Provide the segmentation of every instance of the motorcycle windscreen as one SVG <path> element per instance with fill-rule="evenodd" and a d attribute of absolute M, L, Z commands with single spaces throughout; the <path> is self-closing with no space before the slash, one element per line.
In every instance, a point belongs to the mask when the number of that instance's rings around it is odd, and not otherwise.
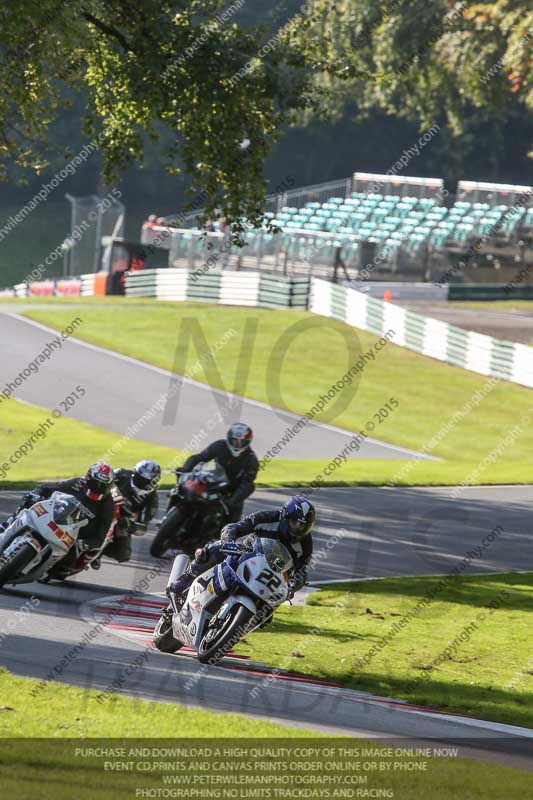
<path fill-rule="evenodd" d="M 284 572 L 293 568 L 293 560 L 288 550 L 280 541 L 269 538 L 259 538 L 261 548 L 271 568 L 278 572 Z"/>
<path fill-rule="evenodd" d="M 203 481 L 209 484 L 219 484 L 226 483 L 228 480 L 227 475 L 223 467 L 214 461 L 213 461 L 203 463 L 196 468 L 198 477 Z"/>
<path fill-rule="evenodd" d="M 59 526 L 77 524 L 81 523 L 86 524 L 94 515 L 87 509 L 73 496 L 57 492 L 55 492 L 52 513 L 53 521 Z"/>

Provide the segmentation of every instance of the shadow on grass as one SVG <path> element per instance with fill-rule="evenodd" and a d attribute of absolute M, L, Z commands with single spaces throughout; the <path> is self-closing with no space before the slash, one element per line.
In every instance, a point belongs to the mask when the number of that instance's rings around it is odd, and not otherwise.
<path fill-rule="evenodd" d="M 432 673 L 426 673 L 411 679 L 391 678 L 389 674 L 368 672 L 359 673 L 348 671 L 336 675 L 336 681 L 354 689 L 406 700 L 411 703 L 422 705 L 465 715 L 529 728 L 533 728 L 533 686 L 530 692 L 521 692 L 477 685 L 458 681 L 437 681 L 428 676 Z"/>
<path fill-rule="evenodd" d="M 305 623 L 301 620 L 282 618 L 276 616 L 272 628 L 267 629 L 269 633 L 277 634 L 276 633 L 295 636 L 311 637 L 324 635 L 328 638 L 332 638 L 342 642 L 372 640 L 382 638 L 376 634 L 366 634 L 328 627 L 321 628 L 320 623 Z"/>
<path fill-rule="evenodd" d="M 533 573 L 503 573 L 498 575 L 474 575 L 415 578 L 389 578 L 365 582 L 364 581 L 343 585 L 341 589 L 336 584 L 321 586 L 324 591 L 343 592 L 354 598 L 348 601 L 348 609 L 358 611 L 367 603 L 369 597 L 384 595 L 389 599 L 397 594 L 399 599 L 405 597 L 413 597 L 413 607 L 428 593 L 435 591 L 433 603 L 444 602 L 467 605 L 476 608 L 488 608 L 504 588 L 510 595 L 498 606 L 510 610 L 533 611 Z M 309 599 L 309 605 L 325 609 L 335 603 L 334 598 L 316 594 Z M 362 603 L 358 607 L 358 599 Z M 405 608 L 404 614 L 410 610 Z"/>

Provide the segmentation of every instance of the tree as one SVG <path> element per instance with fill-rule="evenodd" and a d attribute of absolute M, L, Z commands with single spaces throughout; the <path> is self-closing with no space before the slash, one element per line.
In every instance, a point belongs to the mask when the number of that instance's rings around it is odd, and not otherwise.
<path fill-rule="evenodd" d="M 316 89 L 325 100 L 325 107 L 333 112 L 350 100 L 356 100 L 360 108 L 380 108 L 387 112 L 419 120 L 422 127 L 428 127 L 444 114 L 454 133 L 460 134 L 473 108 L 485 109 L 493 114 L 504 113 L 512 99 L 519 98 L 529 109 L 533 108 L 533 8 L 527 0 L 497 0 L 493 2 L 458 2 L 447 0 L 309 0 L 312 28 L 300 39 L 299 46 L 307 53 L 307 63 L 317 71 Z"/>
<path fill-rule="evenodd" d="M 455 133 L 461 132 L 473 106 L 492 114 L 504 113 L 510 98 L 517 97 L 532 108 L 531 50 L 533 14 L 525 0 L 499 0 L 482 3 L 425 0 L 309 0 L 300 7 L 294 0 L 287 0 L 265 14 L 271 24 L 280 19 L 273 34 L 249 21 L 263 0 L 249 0 L 241 21 L 238 14 L 247 0 L 141 0 L 18 0 L 15 8 L 8 3 L 0 7 L 0 166 L 14 157 L 20 166 L 42 171 L 47 163 L 47 140 L 51 124 L 69 103 L 73 92 L 88 98 L 83 131 L 100 146 L 105 179 L 110 183 L 128 163 L 141 162 L 147 140 L 171 139 L 165 155 L 170 170 L 178 171 L 181 163 L 192 178 L 191 199 L 203 198 L 208 216 L 218 210 L 238 226 L 245 217 L 257 223 L 261 215 L 265 190 L 263 166 L 282 125 L 325 111 L 334 113 L 355 99 L 359 113 L 372 107 L 420 121 L 421 126 L 430 126 L 444 111 Z"/>
<path fill-rule="evenodd" d="M 113 4 L 100 0 L 19 0 L 16 12 L 7 4 L 0 9 L 0 67 L 2 78 L 2 96 L 0 100 L 0 158 L 15 157 L 18 164 L 41 171 L 46 165 L 46 141 L 51 122 L 68 103 L 68 91 L 87 91 L 89 100 L 84 126 L 86 135 L 97 142 L 102 154 L 104 175 L 109 183 L 127 163 L 142 160 L 146 138 L 157 139 L 163 124 L 173 135 L 166 155 L 170 169 L 178 172 L 180 160 L 192 177 L 191 197 L 203 197 L 208 215 L 218 209 L 233 221 L 246 216 L 257 221 L 262 211 L 265 185 L 263 177 L 263 163 L 282 124 L 301 103 L 301 83 L 306 81 L 301 55 L 287 52 L 281 40 L 265 54 L 266 69 L 258 58 L 260 29 L 239 27 L 235 20 L 245 0 L 235 0 L 229 5 L 221 0 L 142 0 L 114 0 Z"/>

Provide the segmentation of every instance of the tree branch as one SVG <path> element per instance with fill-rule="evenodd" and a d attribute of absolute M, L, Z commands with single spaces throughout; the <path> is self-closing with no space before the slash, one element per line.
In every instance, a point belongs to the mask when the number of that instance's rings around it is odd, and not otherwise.
<path fill-rule="evenodd" d="M 116 39 L 119 43 L 125 52 L 134 52 L 134 49 L 129 44 L 127 40 L 122 33 L 115 28 L 106 24 L 87 11 L 82 11 L 82 15 L 87 21 L 91 23 L 102 32 Z"/>

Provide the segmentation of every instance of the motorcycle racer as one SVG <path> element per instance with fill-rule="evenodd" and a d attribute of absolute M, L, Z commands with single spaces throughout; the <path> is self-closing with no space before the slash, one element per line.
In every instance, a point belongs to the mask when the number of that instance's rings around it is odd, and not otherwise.
<path fill-rule="evenodd" d="M 223 468 L 229 480 L 229 495 L 224 500 L 228 510 L 228 522 L 236 522 L 242 515 L 244 500 L 251 495 L 255 488 L 255 481 L 259 468 L 259 464 L 256 454 L 251 448 L 253 437 L 252 429 L 244 423 L 240 422 L 231 425 L 227 432 L 226 439 L 221 439 L 212 443 L 201 452 L 191 456 L 184 463 L 181 471 L 190 471 L 198 464 L 213 460 Z"/>
<path fill-rule="evenodd" d="M 142 526 L 147 526 L 158 510 L 158 500 L 157 491 L 161 476 L 161 467 L 155 462 L 146 458 L 138 462 L 132 470 L 121 468 L 115 471 L 115 485 L 125 502 L 115 528 L 113 540 L 104 550 L 102 554 L 112 558 L 121 563 L 129 561 L 131 557 L 131 535 Z M 93 568 L 99 566 L 99 560 L 92 563 Z"/>
<path fill-rule="evenodd" d="M 5 528 L 23 508 L 28 508 L 41 499 L 47 499 L 56 491 L 64 492 L 77 498 L 92 515 L 87 525 L 81 528 L 76 545 L 58 564 L 60 570 L 66 574 L 76 561 L 80 551 L 98 549 L 103 543 L 113 520 L 114 510 L 114 502 L 111 495 L 111 490 L 114 480 L 114 472 L 110 465 L 101 462 L 97 462 L 90 466 L 84 477 L 78 477 L 53 483 L 42 484 L 24 496 L 15 515 L 7 520 L 3 524 Z"/>
<path fill-rule="evenodd" d="M 176 608 L 182 604 L 191 585 L 198 576 L 226 558 L 227 553 L 221 552 L 223 548 L 227 550 L 240 537 L 253 535 L 280 540 L 288 549 L 293 559 L 294 566 L 290 581 L 291 596 L 304 585 L 307 577 L 307 566 L 313 553 L 313 544 L 311 532 L 316 518 L 316 512 L 311 502 L 302 496 L 292 496 L 280 510 L 266 510 L 252 513 L 236 523 L 231 523 L 222 528 L 220 540 L 212 543 L 198 550 L 185 573 L 176 578 L 171 572 L 167 588 L 167 595 Z"/>

